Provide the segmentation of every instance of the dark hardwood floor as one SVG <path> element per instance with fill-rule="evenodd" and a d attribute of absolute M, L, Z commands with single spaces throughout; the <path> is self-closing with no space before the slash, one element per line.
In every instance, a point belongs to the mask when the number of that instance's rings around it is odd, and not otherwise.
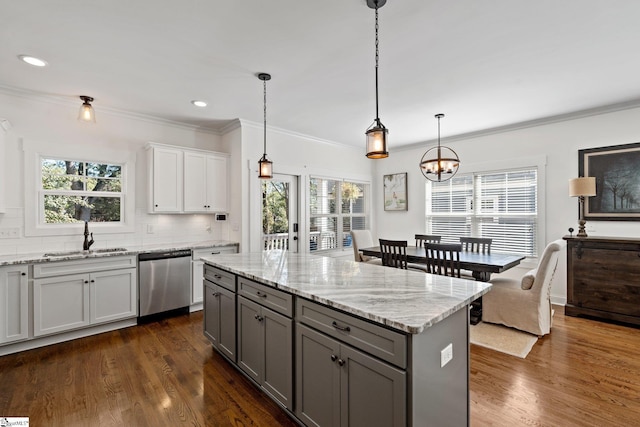
<path fill-rule="evenodd" d="M 0 416 L 29 416 L 31 426 L 296 426 L 285 413 L 212 349 L 202 332 L 202 312 L 199 312 L 12 355 L 0 357 Z M 640 426 L 640 329 L 563 316 L 561 308 L 556 310 L 552 334 L 538 341 L 525 360 L 475 346 L 471 347 L 471 426 Z"/>

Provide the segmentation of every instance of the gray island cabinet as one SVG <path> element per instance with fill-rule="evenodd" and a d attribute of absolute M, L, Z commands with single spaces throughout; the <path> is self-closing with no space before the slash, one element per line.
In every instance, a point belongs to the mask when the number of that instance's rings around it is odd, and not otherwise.
<path fill-rule="evenodd" d="M 205 333 L 215 348 L 300 423 L 309 426 L 469 426 L 469 303 L 490 290 L 489 284 L 312 255 L 270 251 L 261 253 L 227 254 L 202 258 L 205 263 Z M 229 291 L 224 315 L 219 297 L 212 294 L 222 290 Z M 226 344 L 220 344 L 224 335 Z"/>

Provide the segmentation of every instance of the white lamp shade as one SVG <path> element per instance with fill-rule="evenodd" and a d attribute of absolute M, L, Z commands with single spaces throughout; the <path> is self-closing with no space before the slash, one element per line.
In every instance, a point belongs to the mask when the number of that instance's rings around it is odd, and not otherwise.
<path fill-rule="evenodd" d="M 572 197 L 577 197 L 582 196 L 587 197 L 596 196 L 596 182 L 595 177 L 580 177 L 578 178 L 574 178 L 569 180 L 569 195 Z"/>

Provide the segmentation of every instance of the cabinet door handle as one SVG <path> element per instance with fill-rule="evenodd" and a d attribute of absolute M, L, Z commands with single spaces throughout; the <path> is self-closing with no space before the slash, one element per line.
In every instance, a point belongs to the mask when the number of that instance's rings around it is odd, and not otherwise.
<path fill-rule="evenodd" d="M 219 292 L 214 292 L 212 295 L 215 297 L 218 297 L 222 294 Z"/>
<path fill-rule="evenodd" d="M 91 283 L 95 283 L 95 280 L 93 279 L 90 280 Z"/>
<path fill-rule="evenodd" d="M 265 294 L 259 291 L 258 292 L 257 290 L 256 295 L 262 298 L 267 298 L 267 294 Z"/>
<path fill-rule="evenodd" d="M 22 272 L 21 274 L 22 276 L 26 276 L 26 273 Z M 640 257 L 640 254 L 639 255 Z"/>
<path fill-rule="evenodd" d="M 331 361 L 334 362 L 339 358 L 334 354 L 332 354 L 331 357 Z"/>
<path fill-rule="evenodd" d="M 345 326 L 337 325 L 339 324 L 335 321 L 333 321 L 332 324 L 333 327 L 339 330 L 347 332 L 350 332 L 350 328 L 349 326 Z"/>
<path fill-rule="evenodd" d="M 89 283 L 86 279 L 84 282 L 85 284 Z"/>
<path fill-rule="evenodd" d="M 343 366 L 345 364 L 345 360 L 341 359 L 337 359 L 339 360 L 337 362 L 339 366 Z"/>
<path fill-rule="evenodd" d="M 254 318 L 260 322 L 264 319 L 263 317 L 258 315 L 257 313 L 254 317 Z"/>
<path fill-rule="evenodd" d="M 155 204 L 155 207 L 158 207 L 158 204 Z"/>

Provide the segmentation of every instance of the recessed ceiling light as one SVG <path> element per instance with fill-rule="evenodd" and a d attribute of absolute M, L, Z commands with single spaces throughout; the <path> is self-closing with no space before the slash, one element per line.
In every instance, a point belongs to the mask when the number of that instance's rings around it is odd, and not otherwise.
<path fill-rule="evenodd" d="M 207 102 L 198 100 L 192 100 L 191 103 L 196 106 L 199 107 L 205 107 L 207 106 Z"/>
<path fill-rule="evenodd" d="M 20 55 L 19 58 L 20 59 L 24 62 L 33 66 L 40 67 L 44 67 L 48 65 L 47 62 L 41 59 L 32 56 L 24 55 Z"/>

